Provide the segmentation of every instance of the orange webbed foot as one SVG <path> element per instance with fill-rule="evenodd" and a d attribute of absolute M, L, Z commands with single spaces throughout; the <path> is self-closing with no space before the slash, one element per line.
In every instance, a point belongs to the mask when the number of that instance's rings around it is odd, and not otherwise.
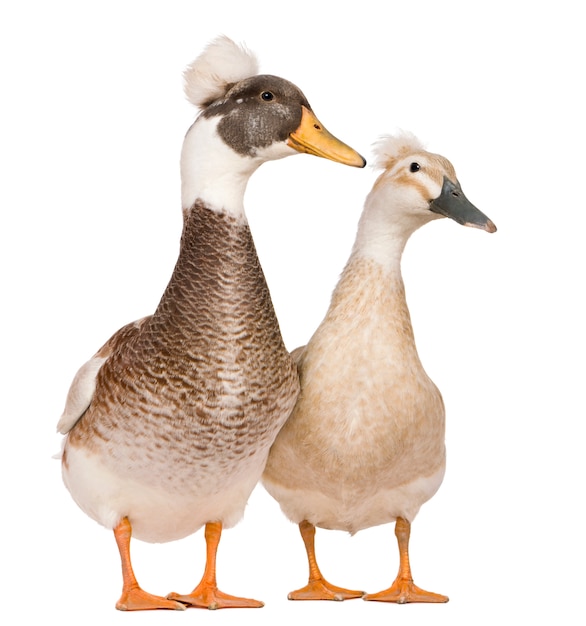
<path fill-rule="evenodd" d="M 168 599 L 145 592 L 139 587 L 124 591 L 116 604 L 116 608 L 121 611 L 152 610 L 160 609 L 181 610 L 185 610 L 185 605 Z"/>
<path fill-rule="evenodd" d="M 185 606 L 177 602 L 171 601 L 165 598 L 145 592 L 139 585 L 136 579 L 132 566 L 130 556 L 130 544 L 132 529 L 129 519 L 125 516 L 114 529 L 115 540 L 119 549 L 121 559 L 123 579 L 123 588 L 121 596 L 116 605 L 117 609 L 123 611 L 154 610 L 158 609 L 185 610 Z"/>
<path fill-rule="evenodd" d="M 350 590 L 332 585 L 323 576 L 318 566 L 315 551 L 315 536 L 316 530 L 314 525 L 306 520 L 299 522 L 299 529 L 305 546 L 308 559 L 309 569 L 309 579 L 308 584 L 304 587 L 288 594 L 288 600 L 327 600 L 342 601 L 348 599 L 359 598 L 364 595 L 365 591 Z"/>
<path fill-rule="evenodd" d="M 447 596 L 423 590 L 416 586 L 411 579 L 402 581 L 396 580 L 390 588 L 386 590 L 376 593 L 363 595 L 363 599 L 367 601 L 393 602 L 398 604 L 413 603 L 446 603 L 449 599 Z"/>
<path fill-rule="evenodd" d="M 398 517 L 396 521 L 395 532 L 398 542 L 400 557 L 400 563 L 399 572 L 391 587 L 383 591 L 373 594 L 368 594 L 363 597 L 364 600 L 369 601 L 392 602 L 400 604 L 411 603 L 443 603 L 448 602 L 449 598 L 447 596 L 423 590 L 416 586 L 413 581 L 409 559 L 408 547 L 410 535 L 411 524 L 407 519 Z"/>
<path fill-rule="evenodd" d="M 225 608 L 260 608 L 264 606 L 263 602 L 252 599 L 243 598 L 227 594 L 220 591 L 215 587 L 205 586 L 199 585 L 192 593 L 184 595 L 174 593 L 170 593 L 166 599 L 176 601 L 188 606 L 213 610 Z"/>
<path fill-rule="evenodd" d="M 359 598 L 364 595 L 365 591 L 350 590 L 332 585 L 321 577 L 320 579 L 311 581 L 304 587 L 288 594 L 288 600 L 328 600 L 341 601 L 349 599 Z"/>

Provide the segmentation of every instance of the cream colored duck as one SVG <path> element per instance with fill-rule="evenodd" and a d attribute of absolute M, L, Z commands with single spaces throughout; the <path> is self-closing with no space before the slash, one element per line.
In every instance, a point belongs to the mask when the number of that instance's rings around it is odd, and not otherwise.
<path fill-rule="evenodd" d="M 303 94 L 294 84 L 272 75 L 259 75 L 255 56 L 223 36 L 211 43 L 185 73 L 187 97 L 203 110 L 185 136 L 181 159 L 184 223 L 179 258 L 155 314 L 123 327 L 80 369 L 73 382 L 57 429 L 66 435 L 62 455 L 63 479 L 76 503 L 92 518 L 114 532 L 122 560 L 123 588 L 117 609 L 182 609 L 189 605 L 213 608 L 263 606 L 259 601 L 227 595 L 217 589 L 215 559 L 222 528 L 232 526 L 241 518 L 248 498 L 261 476 L 271 444 L 293 407 L 299 389 L 295 365 L 285 348 L 244 211 L 243 198 L 248 179 L 263 162 L 305 152 L 362 168 L 364 158 L 329 134 L 317 120 Z M 141 590 L 132 569 L 129 547 L 131 534 L 150 543 L 178 540 L 205 526 L 207 560 L 203 578 L 191 594 L 156 596 Z"/>
<path fill-rule="evenodd" d="M 451 163 L 441 156 L 427 152 L 413 135 L 404 134 L 382 139 L 377 146 L 376 165 L 384 169 L 365 202 L 353 250 L 334 291 L 328 313 L 307 345 L 293 352 L 300 373 L 301 391 L 294 409 L 272 447 L 263 478 L 264 485 L 292 522 L 298 522 L 309 560 L 309 582 L 305 587 L 289 594 L 290 599 L 343 599 L 363 596 L 363 592 L 333 586 L 320 573 L 314 547 L 315 527 L 342 530 L 352 533 L 396 520 L 395 531 L 399 543 L 400 566 L 397 578 L 387 590 L 363 598 L 391 602 L 446 602 L 448 597 L 416 588 L 411 575 L 408 552 L 410 526 L 422 504 L 434 495 L 443 480 L 445 466 L 444 407 L 440 392 L 428 377 L 418 357 L 400 267 L 403 250 L 410 235 L 421 226 L 444 215 L 459 223 L 495 232 L 495 225 L 465 198 Z"/>

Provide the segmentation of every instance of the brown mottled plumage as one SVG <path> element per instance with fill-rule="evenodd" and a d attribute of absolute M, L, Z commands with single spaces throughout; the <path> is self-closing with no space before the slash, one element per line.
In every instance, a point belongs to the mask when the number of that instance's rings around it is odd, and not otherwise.
<path fill-rule="evenodd" d="M 257 457 L 260 464 L 284 418 L 290 411 L 298 391 L 298 379 L 291 359 L 284 347 L 270 297 L 248 225 L 231 216 L 214 212 L 199 203 L 192 208 L 184 227 L 180 257 L 156 314 L 119 330 L 95 356 L 108 358 L 97 375 L 97 389 L 90 407 L 69 433 L 68 448 L 79 446 L 108 458 L 104 463 L 121 478 L 138 480 L 149 475 L 149 484 L 177 493 L 202 492 L 206 484 L 213 493 L 236 479 L 242 471 L 240 464 Z M 151 530 L 144 532 L 141 518 L 132 519 L 135 537 L 158 540 Z M 208 520 L 193 517 L 191 532 Z M 182 472 L 174 471 L 176 463 L 182 466 Z M 168 534 L 167 528 L 161 528 L 161 536 Z"/>
<path fill-rule="evenodd" d="M 212 608 L 263 606 L 259 601 L 222 594 L 216 583 L 216 552 L 222 530 L 237 523 L 264 468 L 270 445 L 293 407 L 299 387 L 295 366 L 284 345 L 244 211 L 243 198 L 249 177 L 264 162 L 305 151 L 353 166 L 364 167 L 364 158 L 324 130 L 302 92 L 293 84 L 276 76 L 256 75 L 256 59 L 225 37 L 217 39 L 186 71 L 186 94 L 195 105 L 205 107 L 185 137 L 181 158 L 183 227 L 179 259 L 155 314 L 121 328 L 76 374 L 57 430 L 66 435 L 62 457 L 63 478 L 73 498 L 88 515 L 114 532 L 122 561 L 123 591 L 116 607 L 122 610 L 181 609 L 188 605 Z M 141 590 L 132 569 L 129 547 L 132 534 L 147 541 L 172 541 L 197 531 L 204 523 L 207 548 L 206 568 L 200 584 L 190 594 L 159 597 Z"/>

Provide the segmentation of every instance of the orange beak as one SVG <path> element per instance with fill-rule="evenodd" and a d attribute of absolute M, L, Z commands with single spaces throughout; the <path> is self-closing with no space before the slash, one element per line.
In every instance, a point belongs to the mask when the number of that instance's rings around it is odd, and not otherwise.
<path fill-rule="evenodd" d="M 358 153 L 350 147 L 335 137 L 321 124 L 312 111 L 302 105 L 302 119 L 298 128 L 290 134 L 287 142 L 289 146 L 302 153 L 306 153 L 325 158 L 347 165 L 361 168 L 366 165 L 366 160 Z"/>

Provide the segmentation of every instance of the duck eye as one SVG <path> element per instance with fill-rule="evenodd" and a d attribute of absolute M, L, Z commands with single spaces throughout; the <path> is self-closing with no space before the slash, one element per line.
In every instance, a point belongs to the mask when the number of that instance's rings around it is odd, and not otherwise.
<path fill-rule="evenodd" d="M 412 162 L 410 165 L 410 172 L 416 172 L 420 170 L 420 165 L 416 162 Z"/>
<path fill-rule="evenodd" d="M 272 92 L 268 91 L 264 91 L 263 93 L 262 91 L 261 98 L 265 101 L 270 101 L 274 99 L 274 95 Z"/>

